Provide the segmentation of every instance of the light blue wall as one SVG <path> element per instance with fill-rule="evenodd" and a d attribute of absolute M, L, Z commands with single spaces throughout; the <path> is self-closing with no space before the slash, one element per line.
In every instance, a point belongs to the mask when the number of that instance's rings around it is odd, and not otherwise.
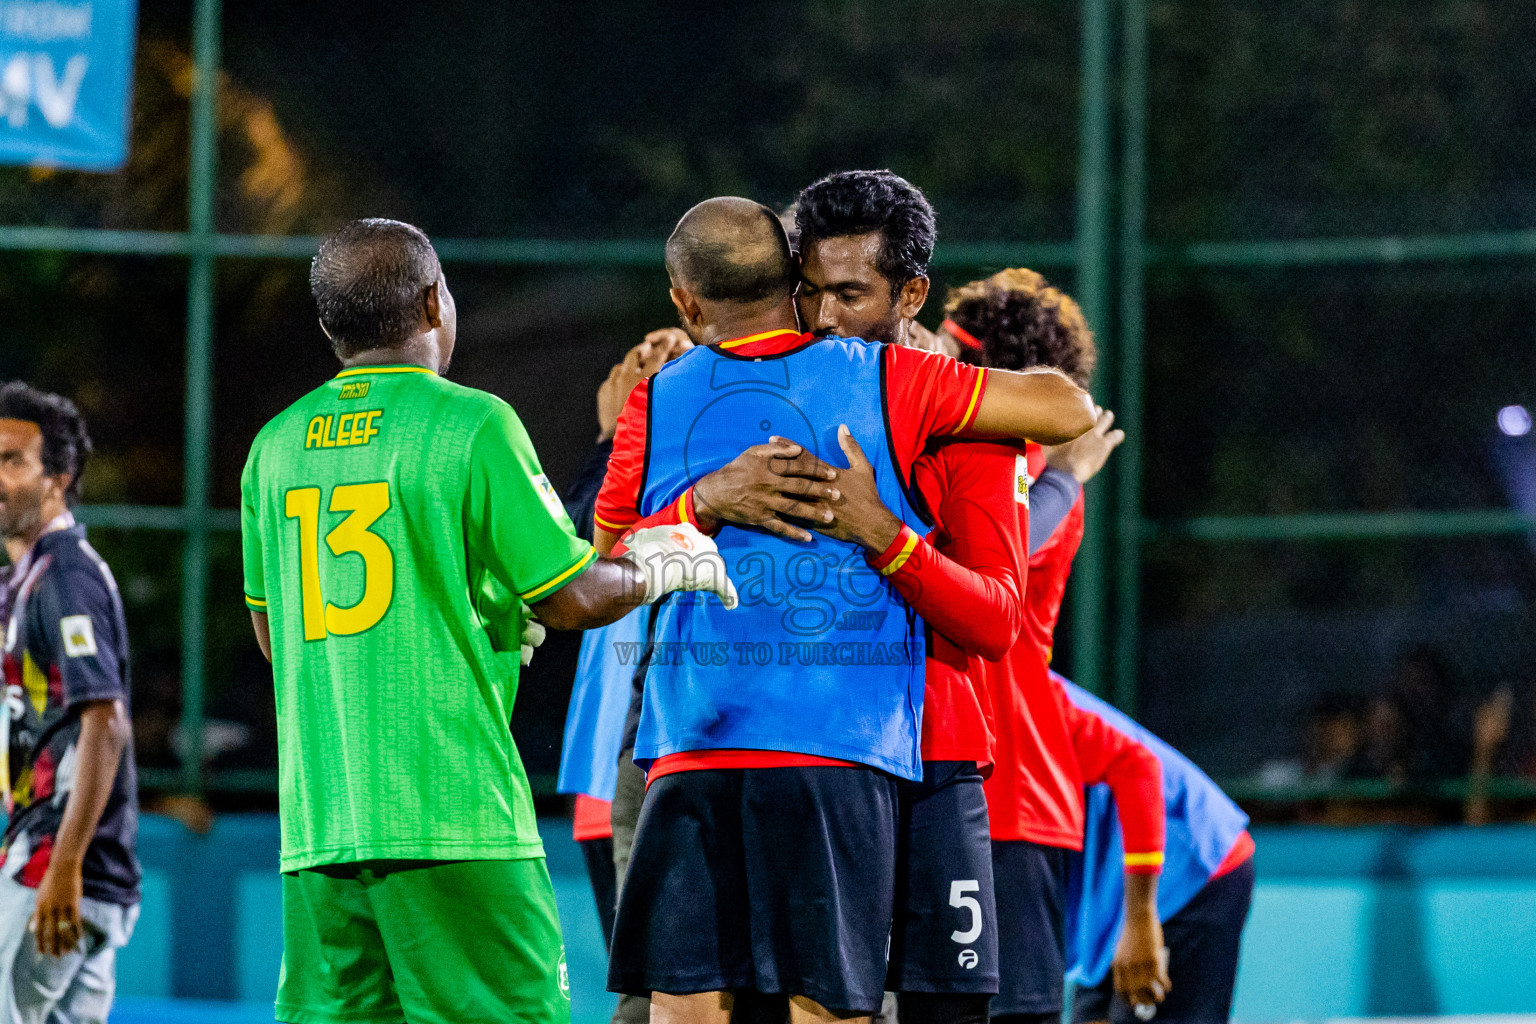
<path fill-rule="evenodd" d="M 1471 830 L 1321 829 L 1256 829 L 1258 885 L 1242 956 L 1236 1015 L 1242 1021 L 1286 1021 L 1346 1016 L 1536 1012 L 1536 827 Z M 120 961 L 120 990 L 127 996 L 173 996 L 269 1002 L 273 996 L 281 950 L 276 819 L 268 815 L 221 818 L 210 837 L 196 838 L 168 819 L 145 818 L 140 843 L 146 870 L 144 907 L 137 934 Z M 564 820 L 541 822 L 565 932 L 576 1024 L 600 1024 L 613 1005 L 603 986 L 605 960 L 598 923 L 580 853 Z"/>
<path fill-rule="evenodd" d="M 1536 828 L 1511 827 L 1479 829 L 1350 829 L 1298 828 L 1256 830 L 1258 886 L 1243 947 L 1235 1016 L 1246 1022 L 1352 1016 L 1536 1012 Z"/>

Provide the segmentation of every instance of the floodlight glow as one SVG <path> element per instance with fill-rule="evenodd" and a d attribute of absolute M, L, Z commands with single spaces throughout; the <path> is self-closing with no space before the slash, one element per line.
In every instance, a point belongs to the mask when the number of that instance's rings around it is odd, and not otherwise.
<path fill-rule="evenodd" d="M 1498 426 L 1502 433 L 1511 437 L 1519 437 L 1527 435 L 1532 430 L 1532 417 L 1525 407 L 1521 405 L 1509 405 L 1499 410 L 1497 417 Z"/>

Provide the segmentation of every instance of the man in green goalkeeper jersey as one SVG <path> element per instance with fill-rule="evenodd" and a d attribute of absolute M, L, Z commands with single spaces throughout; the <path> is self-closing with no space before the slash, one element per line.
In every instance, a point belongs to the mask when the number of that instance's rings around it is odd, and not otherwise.
<path fill-rule="evenodd" d="M 274 667 L 279 734 L 284 944 L 276 1017 L 301 1024 L 511 1021 L 558 1024 L 569 1020 L 569 991 L 559 925 L 526 777 L 509 730 L 528 609 L 553 629 L 595 628 L 674 589 L 709 589 L 733 607 L 736 599 L 712 542 L 694 530 L 661 527 L 636 538 L 626 559 L 603 559 L 574 532 L 515 412 L 499 398 L 443 380 L 455 342 L 455 308 L 435 252 L 423 232 L 397 221 L 367 220 L 349 224 L 323 242 L 310 273 L 321 324 L 344 369 L 272 420 L 254 441 L 241 481 L 245 592 L 258 642 Z"/>

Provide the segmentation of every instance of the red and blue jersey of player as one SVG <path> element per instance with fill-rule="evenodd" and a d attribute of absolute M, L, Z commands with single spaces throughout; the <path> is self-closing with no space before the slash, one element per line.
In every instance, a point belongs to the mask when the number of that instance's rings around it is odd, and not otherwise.
<path fill-rule="evenodd" d="M 924 597 L 919 609 L 930 629 L 921 738 L 922 757 L 927 761 L 975 761 L 985 766 L 992 760 L 992 732 L 972 676 L 975 659 L 1003 657 L 1020 632 L 1023 569 L 1007 523 L 1014 522 L 1014 450 L 1006 444 L 954 441 L 932 444 L 911 466 L 913 489 L 935 518 L 934 530 L 925 538 L 904 527 L 890 548 L 869 562 L 907 598 Z M 652 765 L 649 779 L 692 767 L 766 767 L 809 764 L 846 766 L 849 762 L 777 752 L 713 750 L 671 755 Z M 611 835 L 608 803 L 577 796 L 575 838 L 588 839 Z M 645 527 L 694 522 L 691 493 L 635 526 Z"/>
<path fill-rule="evenodd" d="M 887 551 L 869 561 L 915 608 L 931 628 L 922 731 L 924 760 L 974 760 L 1009 782 L 988 788 L 989 803 L 1001 801 L 993 823 L 993 838 L 1025 838 L 1081 848 L 1083 785 L 1109 782 L 1122 812 L 1129 869 L 1153 872 L 1161 863 L 1163 817 L 1157 759 L 1128 737 L 1089 716 L 1076 714 L 1048 675 L 1048 656 L 1020 659 L 1023 664 L 1039 663 L 1039 673 L 996 673 L 996 666 L 1010 664 L 1018 648 L 1039 642 L 1040 631 L 1021 632 L 1030 606 L 1024 565 L 1027 549 L 1027 493 L 1021 493 L 1019 450 L 1013 444 L 926 438 L 964 430 L 985 388 L 986 371 L 927 353 L 893 346 L 887 348 L 888 424 L 897 462 L 936 521 L 926 538 L 905 527 Z M 642 523 L 636 511 L 644 456 L 645 382 L 641 383 L 621 416 L 612 461 L 596 509 L 597 524 L 611 532 L 694 520 L 691 491 Z M 845 762 L 776 751 L 706 750 L 669 755 L 651 766 L 650 778 L 687 769 L 838 764 Z M 788 334 L 726 342 L 742 355 L 771 354 L 806 343 L 807 337 Z M 1052 842 L 1062 836 L 1059 821 L 1072 818 L 1062 793 L 1069 784 L 1076 789 L 1076 842 Z M 1011 719 L 1043 710 L 1052 712 L 1056 722 L 1030 736 L 1030 726 Z M 998 682 L 1022 691 L 995 698 L 986 687 Z M 1046 778 L 1041 786 L 1017 785 L 1042 771 Z M 1050 744 L 1042 749 L 1019 751 L 1014 742 Z M 1031 788 L 1059 798 L 1041 801 Z M 1081 509 L 1074 510 L 1080 537 Z"/>
<path fill-rule="evenodd" d="M 929 436 L 962 433 L 971 424 L 986 388 L 987 371 L 917 350 L 886 346 L 881 357 L 885 362 L 887 428 L 895 461 L 909 478 Z M 595 504 L 594 519 L 599 528 L 618 535 L 637 527 L 695 521 L 691 488 L 663 510 L 642 521 L 638 510 L 645 463 L 649 390 L 648 379 L 635 387 L 619 417 L 608 472 Z M 710 749 L 669 754 L 652 763 L 647 776 L 651 781 L 677 771 L 706 768 L 748 768 L 839 765 L 851 763 L 835 759 L 785 751 Z M 812 344 L 814 337 L 786 330 L 724 341 L 718 346 L 739 357 L 772 356 Z"/>

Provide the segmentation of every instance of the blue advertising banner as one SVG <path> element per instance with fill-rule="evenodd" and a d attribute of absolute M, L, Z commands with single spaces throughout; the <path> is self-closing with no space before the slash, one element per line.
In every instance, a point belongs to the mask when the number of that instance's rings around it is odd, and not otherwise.
<path fill-rule="evenodd" d="M 119 168 L 126 160 L 137 0 L 0 0 L 0 162 L 103 171 Z"/>

